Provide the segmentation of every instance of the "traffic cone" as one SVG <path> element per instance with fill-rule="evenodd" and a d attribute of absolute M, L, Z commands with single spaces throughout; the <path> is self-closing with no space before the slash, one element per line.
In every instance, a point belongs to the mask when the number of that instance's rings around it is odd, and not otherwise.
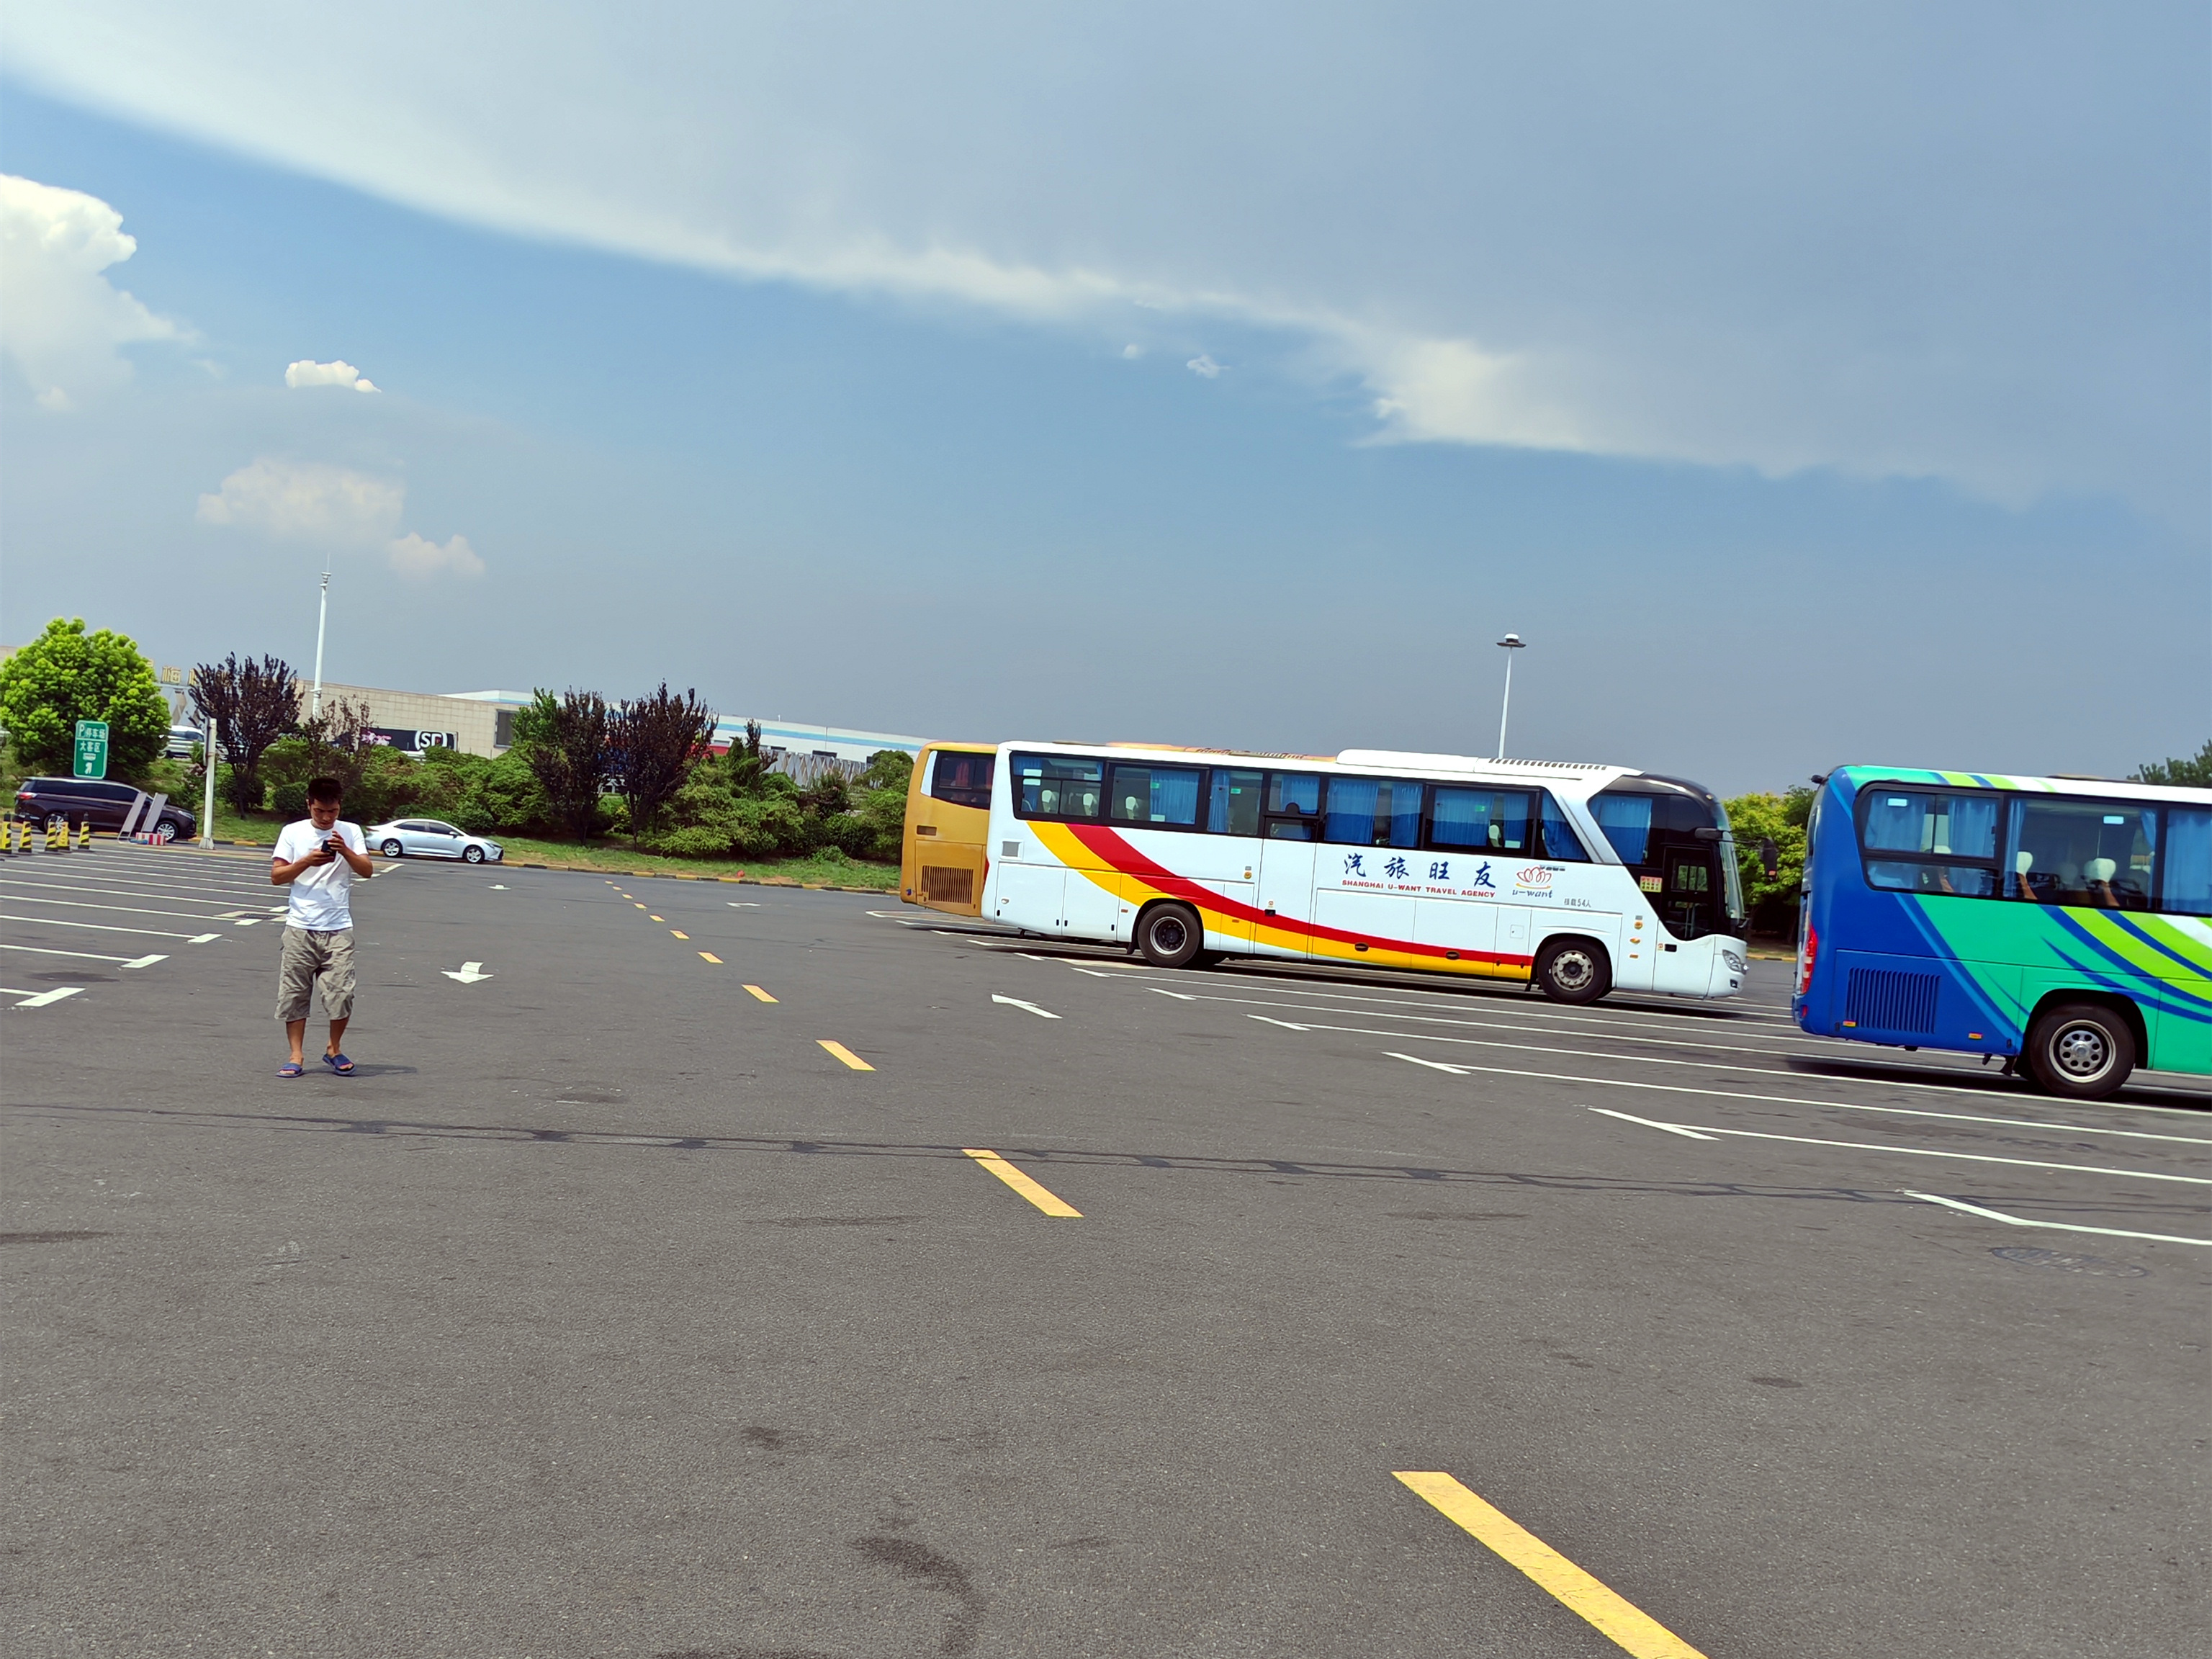
<path fill-rule="evenodd" d="M 49 823 L 46 830 L 44 850 L 50 852 L 64 850 L 65 844 L 64 827 L 58 823 Z"/>
<path fill-rule="evenodd" d="M 80 828 L 76 845 L 79 850 L 88 849 L 92 840 L 92 827 L 88 817 Z"/>

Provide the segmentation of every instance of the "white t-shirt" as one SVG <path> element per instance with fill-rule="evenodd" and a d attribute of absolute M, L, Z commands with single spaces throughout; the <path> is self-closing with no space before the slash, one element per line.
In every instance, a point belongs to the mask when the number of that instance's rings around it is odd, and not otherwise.
<path fill-rule="evenodd" d="M 351 928 L 349 889 L 355 878 L 353 869 L 342 859 L 334 859 L 330 864 L 302 872 L 289 886 L 287 925 L 310 931 L 328 932 Z M 340 820 L 331 831 L 318 830 L 310 819 L 289 824 L 282 832 L 272 855 L 272 864 L 292 863 L 313 853 L 329 835 L 336 835 L 356 851 L 366 855 L 365 837 L 359 825 Z"/>

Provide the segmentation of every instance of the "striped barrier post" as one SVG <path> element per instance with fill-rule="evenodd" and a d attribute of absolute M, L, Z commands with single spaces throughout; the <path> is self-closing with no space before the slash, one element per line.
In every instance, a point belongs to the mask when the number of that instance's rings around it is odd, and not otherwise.
<path fill-rule="evenodd" d="M 88 850 L 91 844 L 93 830 L 88 817 L 81 825 L 76 842 L 76 846 L 78 850 Z"/>

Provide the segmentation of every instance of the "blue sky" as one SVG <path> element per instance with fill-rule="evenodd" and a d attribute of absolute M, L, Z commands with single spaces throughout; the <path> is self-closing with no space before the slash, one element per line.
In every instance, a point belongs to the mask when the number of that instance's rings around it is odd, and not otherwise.
<path fill-rule="evenodd" d="M 934 735 L 1139 737 L 1273 748 L 1490 748 L 1504 629 L 1518 630 L 1513 751 L 1623 762 L 1738 787 L 1777 787 L 1843 760 L 2117 773 L 2212 732 L 2206 24 L 2197 8 L 2136 10 L 2126 34 L 2064 11 L 2010 7 L 1784 23 L 1765 10 L 1686 10 L 1661 34 L 1640 9 L 1303 11 L 1141 8 L 1079 23 L 1005 11 L 661 9 L 639 30 L 587 8 L 368 9 L 338 22 L 290 7 L 30 3 L 0 38 L 0 172 L 51 188 L 11 187 L 0 336 L 0 637 L 16 642 L 58 613 L 126 629 L 163 661 L 271 650 L 306 665 L 322 559 L 334 562 L 330 678 L 412 689 L 691 684 L 722 708 Z M 285 385 L 295 362 L 349 364 L 379 389 Z"/>

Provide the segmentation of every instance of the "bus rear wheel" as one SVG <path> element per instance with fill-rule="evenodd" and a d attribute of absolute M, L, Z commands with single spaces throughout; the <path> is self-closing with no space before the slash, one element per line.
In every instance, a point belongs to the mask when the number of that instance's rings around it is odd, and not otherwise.
<path fill-rule="evenodd" d="M 2120 1088 L 2136 1065 L 2135 1036 L 2125 1021 L 2110 1009 L 2091 1003 L 2056 1007 L 2039 1017 L 2030 1032 L 2025 1058 L 2033 1079 L 2047 1092 L 2072 1098 L 2095 1099 L 2108 1097 Z"/>
<path fill-rule="evenodd" d="M 1609 991 L 1612 984 L 1609 958 L 1603 947 L 1590 940 L 1575 938 L 1550 939 L 1539 951 L 1533 968 L 1537 988 L 1549 999 L 1572 1006 L 1597 1001 Z"/>
<path fill-rule="evenodd" d="M 1179 969 L 1192 965 L 1202 954 L 1204 940 L 1203 927 L 1196 912 L 1188 906 L 1173 902 L 1159 904 L 1143 913 L 1137 931 L 1137 945 L 1146 961 L 1158 967 Z"/>

